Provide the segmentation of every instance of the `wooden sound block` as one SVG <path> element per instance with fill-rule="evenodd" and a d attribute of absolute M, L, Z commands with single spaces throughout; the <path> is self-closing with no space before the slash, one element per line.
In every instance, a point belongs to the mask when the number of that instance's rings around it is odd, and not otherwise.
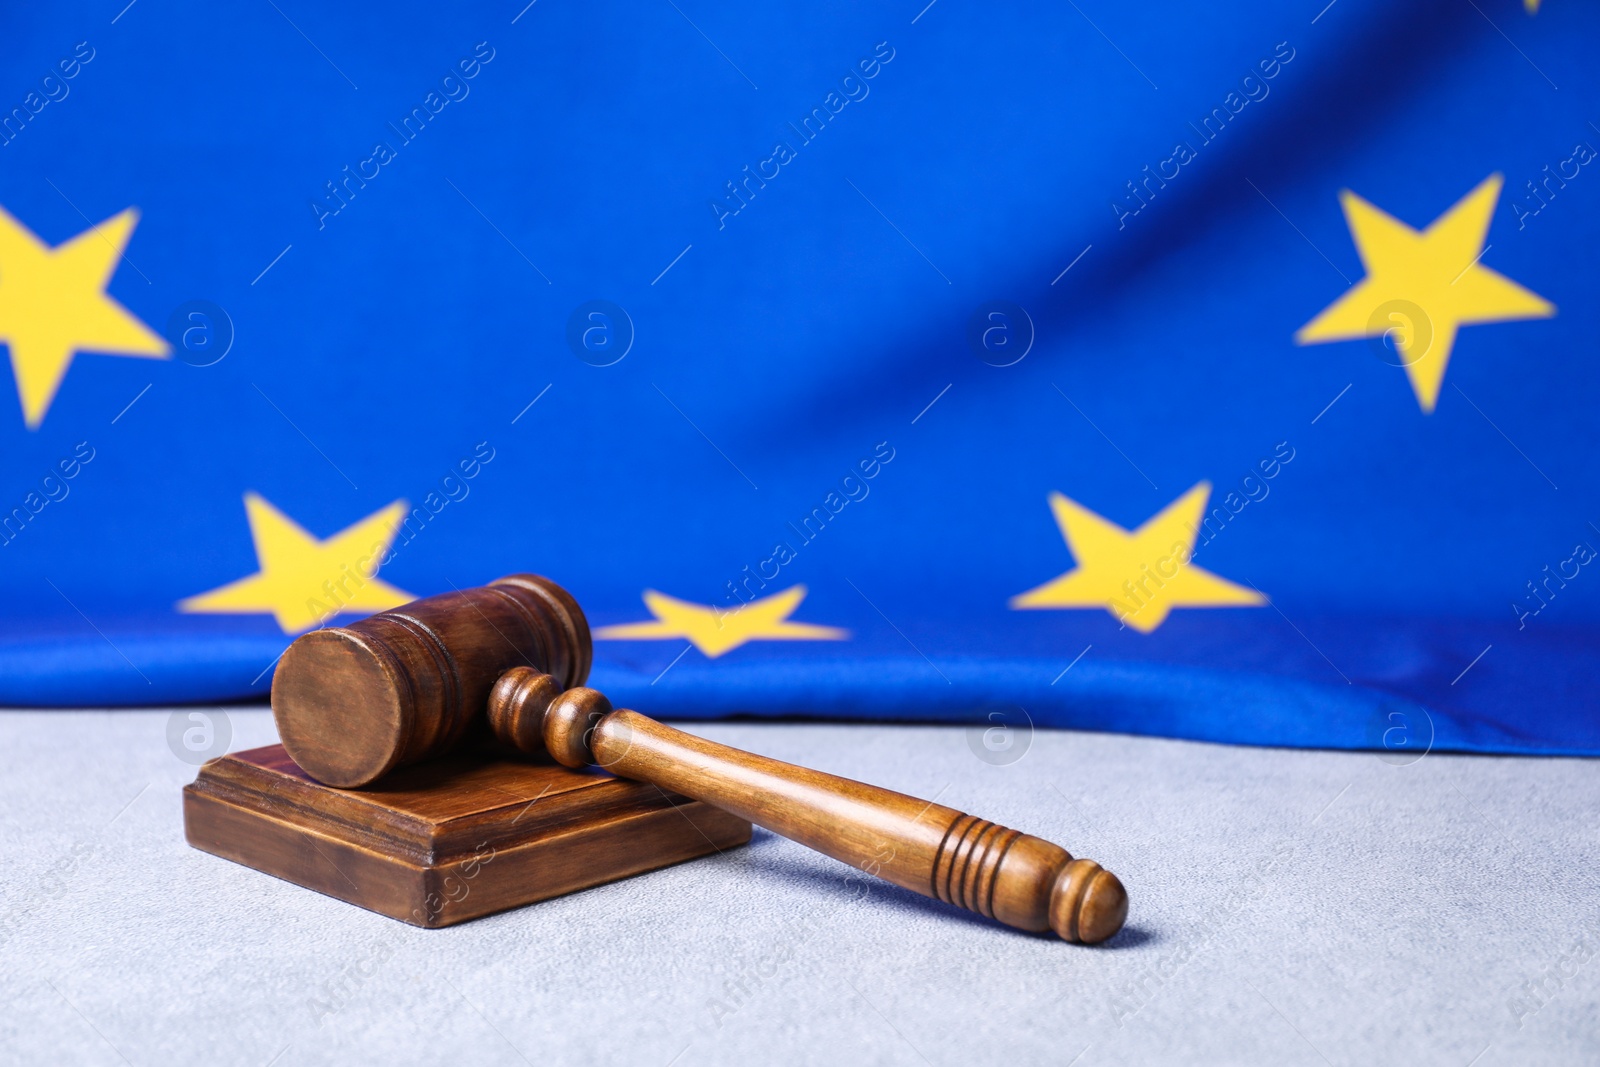
<path fill-rule="evenodd" d="M 305 775 L 279 744 L 228 755 L 208 762 L 184 792 L 186 838 L 192 846 L 373 911 L 422 927 L 443 927 L 747 844 L 752 823 L 648 784 L 536 761 L 491 755 L 461 756 L 416 766 L 387 776 L 377 788 L 346 790 L 325 786 Z"/>

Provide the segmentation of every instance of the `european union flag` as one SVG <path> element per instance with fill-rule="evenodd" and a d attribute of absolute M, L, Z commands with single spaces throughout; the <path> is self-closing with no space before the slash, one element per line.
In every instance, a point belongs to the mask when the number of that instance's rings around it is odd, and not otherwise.
<path fill-rule="evenodd" d="M 1595 420 L 1600 172 L 1596 9 L 1564 0 L 1206 5 L 843 3 L 737 9 L 699 3 L 414 5 L 381 13 L 282 0 L 218 10 L 112 0 L 6 14 L 0 99 L 0 325 L 18 401 L 2 416 L 0 701 L 31 705 L 141 704 L 265 697 L 277 657 L 296 634 L 509 573 L 536 570 L 569 587 L 597 627 L 596 684 L 619 702 L 667 716 L 798 715 L 1064 726 L 1254 744 L 1599 754 L 1600 516 Z"/>

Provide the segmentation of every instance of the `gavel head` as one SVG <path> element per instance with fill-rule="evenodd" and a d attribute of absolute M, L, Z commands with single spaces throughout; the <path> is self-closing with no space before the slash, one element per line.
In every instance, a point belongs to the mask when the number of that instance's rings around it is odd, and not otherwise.
<path fill-rule="evenodd" d="M 369 784 L 394 769 L 449 750 L 482 718 L 492 686 L 509 667 L 531 666 L 552 677 L 565 690 L 583 684 L 592 662 L 591 638 L 586 619 L 575 600 L 557 584 L 536 575 L 512 575 L 482 587 L 422 599 L 345 627 L 320 629 L 299 637 L 283 655 L 273 679 L 271 701 L 279 734 L 286 751 L 303 770 L 324 784 L 347 789 Z"/>

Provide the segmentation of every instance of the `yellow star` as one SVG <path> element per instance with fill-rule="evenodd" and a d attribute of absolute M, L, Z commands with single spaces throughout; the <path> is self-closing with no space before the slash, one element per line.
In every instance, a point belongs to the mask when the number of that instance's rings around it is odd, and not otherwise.
<path fill-rule="evenodd" d="M 178 603 L 179 610 L 191 613 L 272 614 L 285 633 L 292 634 L 312 629 L 338 613 L 379 613 L 413 600 L 417 597 L 373 577 L 406 515 L 406 503 L 401 499 L 321 542 L 253 491 L 245 494 L 245 505 L 260 570 L 252 575 Z"/>
<path fill-rule="evenodd" d="M 1049 498 L 1058 525 L 1078 567 L 1009 601 L 1011 609 L 1102 607 L 1123 623 L 1146 634 L 1158 628 L 1174 607 L 1260 606 L 1268 601 L 1261 593 L 1227 581 L 1189 562 L 1211 489 L 1210 483 L 1202 481 L 1131 533 L 1057 492 Z"/>
<path fill-rule="evenodd" d="M 596 638 L 632 640 L 686 639 L 709 658 L 716 658 L 752 640 L 841 640 L 849 638 L 848 631 L 832 627 L 787 621 L 807 594 L 805 585 L 796 585 L 784 591 L 725 611 L 711 605 L 701 605 L 679 600 L 653 590 L 644 590 L 643 599 L 656 620 L 603 627 L 595 632 Z"/>
<path fill-rule="evenodd" d="M 1537 14 L 1540 4 L 1540 0 L 1525 0 L 1525 7 L 1529 14 Z"/>
<path fill-rule="evenodd" d="M 1478 262 L 1484 253 L 1488 227 L 1503 183 L 1501 174 L 1493 174 L 1422 231 L 1414 230 L 1348 190 L 1341 191 L 1341 204 L 1368 275 L 1294 335 L 1297 343 L 1303 344 L 1391 335 L 1424 414 L 1433 412 L 1459 326 L 1554 316 L 1554 305 Z"/>
<path fill-rule="evenodd" d="M 0 207 L 0 341 L 7 345 L 27 425 L 31 430 L 40 426 L 76 351 L 151 358 L 169 358 L 169 344 L 104 291 L 138 220 L 137 209 L 128 209 L 52 249 Z"/>

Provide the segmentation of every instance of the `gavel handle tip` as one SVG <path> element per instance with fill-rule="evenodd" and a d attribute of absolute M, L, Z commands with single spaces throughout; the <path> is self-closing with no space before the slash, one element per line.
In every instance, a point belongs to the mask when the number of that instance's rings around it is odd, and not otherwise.
<path fill-rule="evenodd" d="M 1050 905 L 1050 927 L 1066 941 L 1095 945 L 1110 938 L 1122 929 L 1128 912 L 1128 894 L 1118 877 L 1089 859 L 1075 859 L 1063 869 L 1054 889 Z"/>

